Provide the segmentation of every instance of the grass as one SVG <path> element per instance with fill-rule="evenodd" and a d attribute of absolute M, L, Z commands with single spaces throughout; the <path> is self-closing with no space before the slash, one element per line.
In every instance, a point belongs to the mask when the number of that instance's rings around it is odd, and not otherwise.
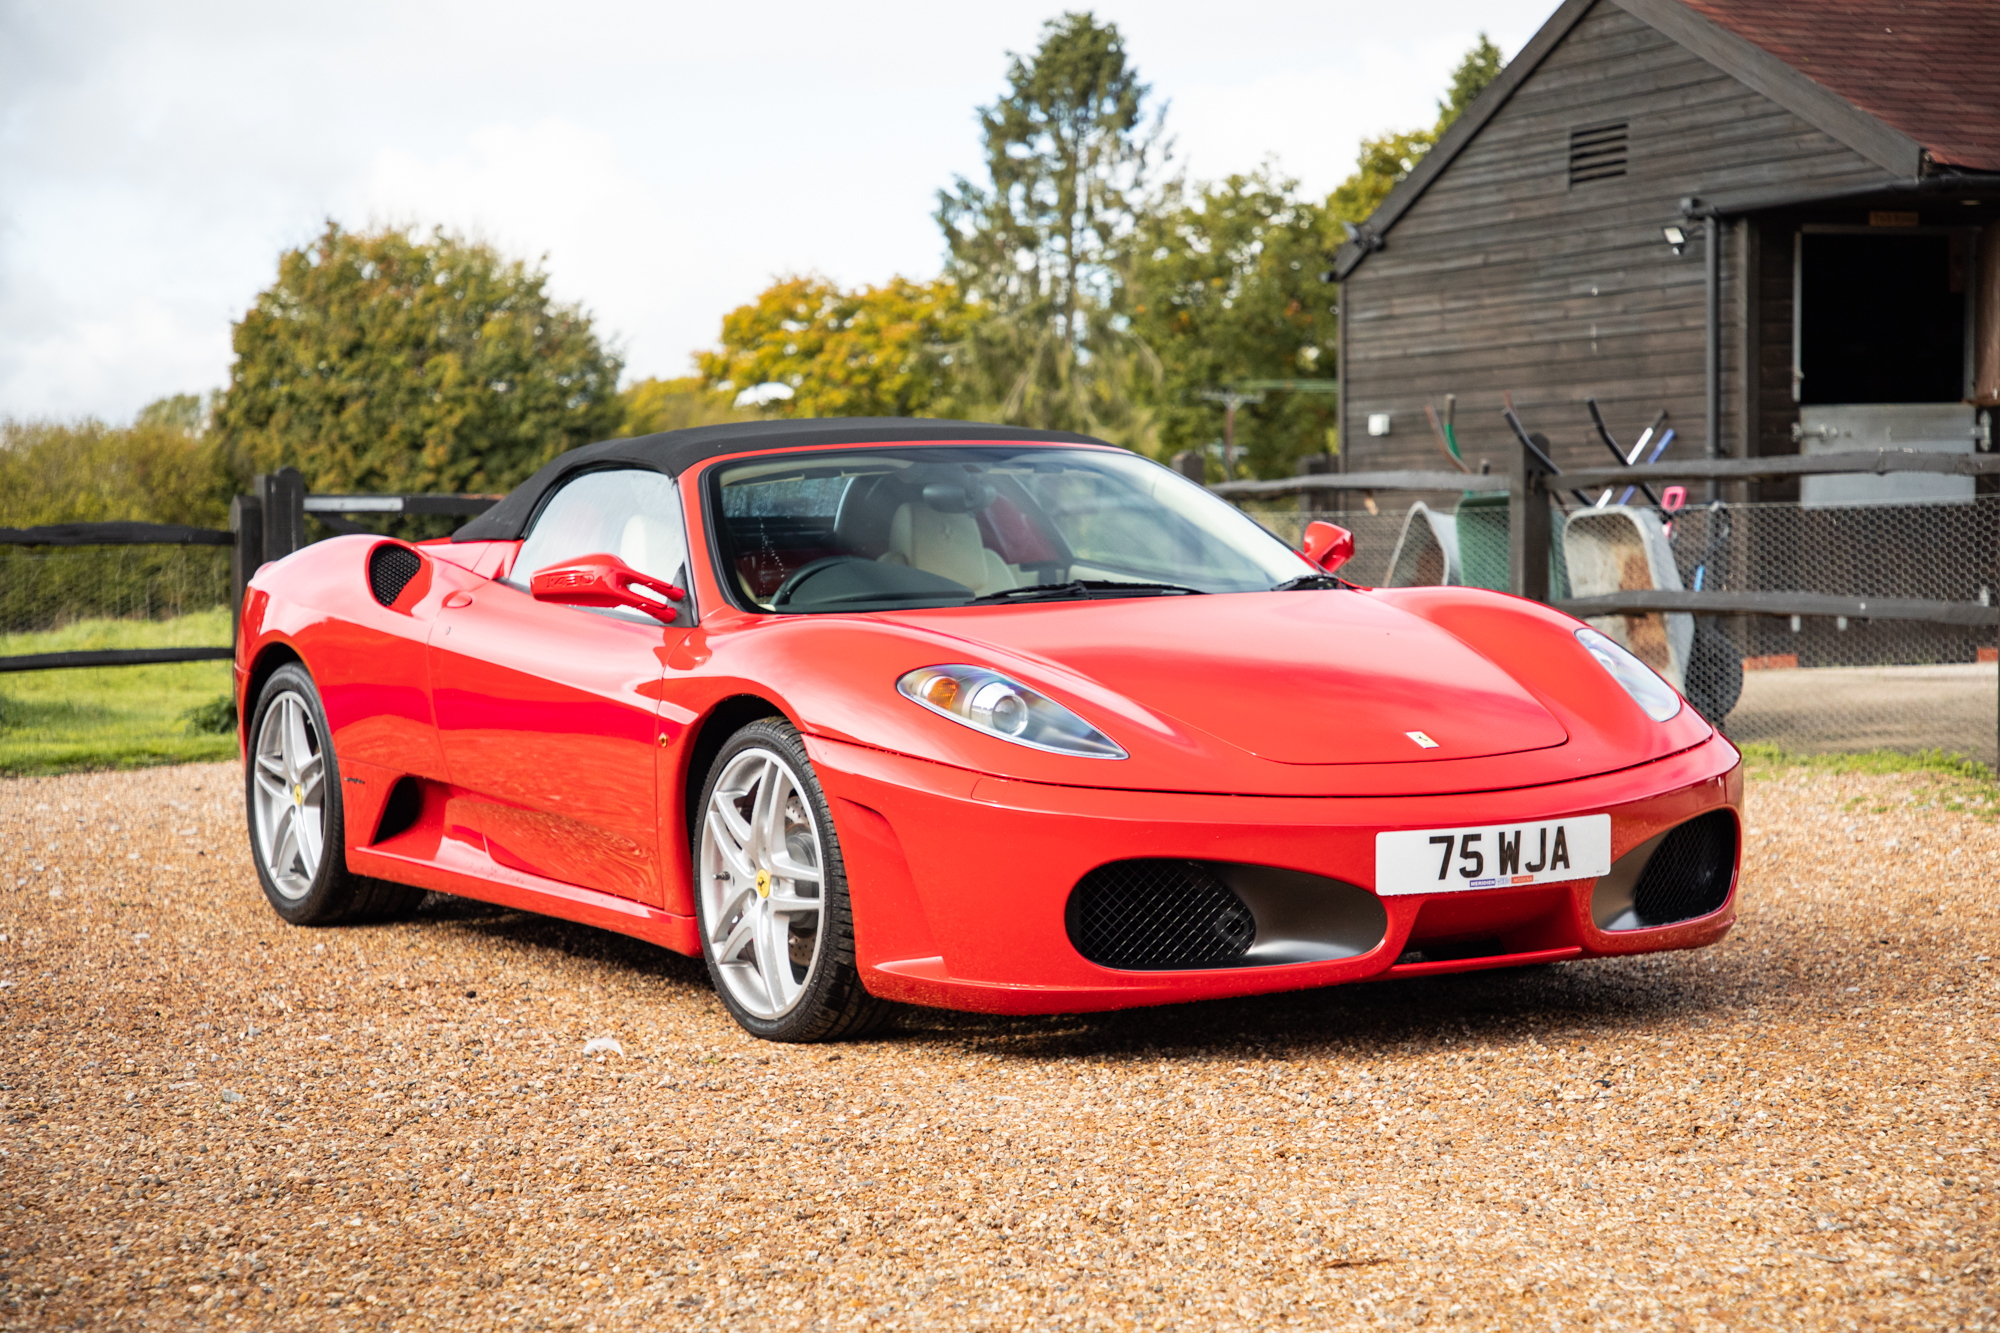
<path fill-rule="evenodd" d="M 237 753 L 234 729 L 224 710 L 230 691 L 230 663 L 223 661 L 0 673 L 0 776 L 21 776 L 228 759 Z M 0 655 L 103 649 L 226 645 L 231 637 L 227 609 L 217 608 L 168 620 L 81 620 L 51 632 L 0 635 Z"/>
<path fill-rule="evenodd" d="M 1937 805 L 1953 811 L 1969 811 L 1991 819 L 2000 814 L 2000 779 L 1991 766 L 1964 756 L 1936 750 L 1909 753 L 1881 750 L 1849 753 L 1809 754 L 1792 753 L 1767 743 L 1752 743 L 1739 746 L 1744 756 L 1746 777 L 1771 779 L 1790 769 L 1839 774 L 1925 774 L 1935 778 Z"/>

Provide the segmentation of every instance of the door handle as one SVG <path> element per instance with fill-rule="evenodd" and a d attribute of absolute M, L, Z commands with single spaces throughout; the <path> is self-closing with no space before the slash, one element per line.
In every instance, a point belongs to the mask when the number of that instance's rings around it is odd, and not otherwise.
<path fill-rule="evenodd" d="M 472 594 L 464 591 L 455 591 L 444 598 L 441 605 L 445 608 L 454 609 L 469 606 L 473 600 Z"/>

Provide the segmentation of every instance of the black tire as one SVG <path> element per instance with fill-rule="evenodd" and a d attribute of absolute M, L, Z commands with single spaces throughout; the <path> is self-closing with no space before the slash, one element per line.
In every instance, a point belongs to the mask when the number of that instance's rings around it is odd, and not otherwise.
<path fill-rule="evenodd" d="M 853 918 L 844 865 L 828 804 L 796 730 L 780 718 L 768 718 L 747 724 L 730 737 L 706 774 L 690 835 L 697 916 L 704 958 L 718 996 L 738 1024 L 754 1036 L 771 1041 L 807 1043 L 857 1038 L 878 1030 L 893 1017 L 898 1006 L 866 992 L 857 967 Z M 725 777 L 733 784 L 722 798 L 751 831 L 760 808 L 775 800 L 775 827 L 789 830 L 777 860 L 761 852 L 758 839 L 713 832 L 711 815 Z M 797 914 L 814 920 L 809 945 L 796 918 L 783 920 L 783 953 L 758 948 L 762 922 L 774 931 L 785 903 L 818 905 Z M 786 866 L 818 871 L 814 893 L 803 892 L 801 878 L 783 873 Z M 754 879 L 727 866 L 755 867 Z M 740 797 L 729 794 L 744 780 L 751 784 Z M 783 968 L 783 980 L 769 979 L 773 968 Z"/>
<path fill-rule="evenodd" d="M 308 671 L 294 662 L 277 669 L 265 683 L 247 719 L 246 815 L 254 865 L 268 901 L 281 918 L 294 925 L 316 926 L 384 919 L 412 912 L 424 891 L 350 873 L 345 863 L 343 784 L 320 699 Z M 291 786 L 289 825 L 282 787 Z M 301 848 L 317 836 L 317 851 L 308 856 Z M 287 826 L 292 832 L 291 852 L 285 852 Z M 295 724 L 298 730 L 288 739 L 282 733 Z M 267 742 L 275 743 L 278 753 L 267 753 Z"/>

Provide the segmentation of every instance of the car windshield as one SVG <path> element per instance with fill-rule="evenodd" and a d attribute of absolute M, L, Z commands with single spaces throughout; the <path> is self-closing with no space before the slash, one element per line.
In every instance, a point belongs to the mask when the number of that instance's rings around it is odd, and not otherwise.
<path fill-rule="evenodd" d="M 1022 601 L 1265 591 L 1316 572 L 1310 564 L 1242 513 L 1183 477 L 1134 454 L 1106 449 L 970 445 L 878 448 L 787 454 L 724 465 L 711 472 L 709 514 L 725 580 L 742 606 L 781 613 L 825 613 Z"/>

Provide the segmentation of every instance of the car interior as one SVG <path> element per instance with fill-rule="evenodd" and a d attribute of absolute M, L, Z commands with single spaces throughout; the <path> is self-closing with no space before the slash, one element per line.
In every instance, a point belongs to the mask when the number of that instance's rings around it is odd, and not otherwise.
<path fill-rule="evenodd" d="M 724 513 L 733 569 L 742 595 L 761 607 L 803 609 L 811 603 L 870 601 L 870 593 L 902 605 L 931 596 L 951 601 L 1065 578 L 1074 558 L 1059 533 L 1017 478 L 991 472 L 974 474 L 954 465 L 919 465 L 890 472 L 799 480 L 786 498 L 808 502 L 754 507 L 791 509 L 783 513 Z"/>

